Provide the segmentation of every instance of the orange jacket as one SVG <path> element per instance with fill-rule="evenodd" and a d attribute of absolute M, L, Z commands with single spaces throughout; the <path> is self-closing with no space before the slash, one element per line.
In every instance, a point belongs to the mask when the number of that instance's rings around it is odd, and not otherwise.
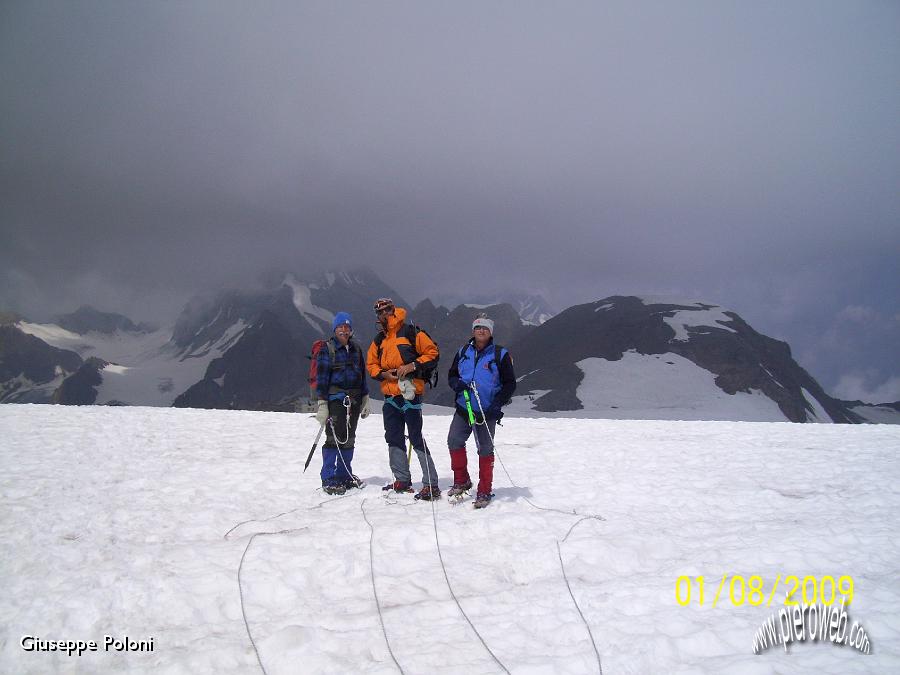
<path fill-rule="evenodd" d="M 367 352 L 367 369 L 370 376 L 381 382 L 381 389 L 384 397 L 401 395 L 400 389 L 396 380 L 385 380 L 381 374 L 385 370 L 392 370 L 405 364 L 398 347 L 402 345 L 410 345 L 409 340 L 404 336 L 398 336 L 407 315 L 406 309 L 397 307 L 393 316 L 388 317 L 388 324 L 384 339 L 381 344 L 381 352 L 379 360 L 378 348 L 373 340 Z M 421 363 L 426 363 L 438 358 L 439 352 L 437 345 L 430 339 L 424 331 L 419 331 L 416 337 L 414 348 L 418 355 L 414 361 Z M 424 380 L 415 377 L 414 381 L 416 392 L 420 396 L 424 391 Z"/>

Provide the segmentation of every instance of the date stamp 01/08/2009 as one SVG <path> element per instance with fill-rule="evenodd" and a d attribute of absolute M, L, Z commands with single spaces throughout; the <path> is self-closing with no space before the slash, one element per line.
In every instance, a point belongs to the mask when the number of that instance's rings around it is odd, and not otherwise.
<path fill-rule="evenodd" d="M 153 652 L 155 647 L 155 637 L 150 637 L 139 639 L 134 639 L 127 635 L 120 637 L 105 635 L 99 640 L 46 639 L 31 635 L 23 635 L 19 641 L 22 649 L 27 652 L 59 652 L 64 653 L 68 656 L 80 656 L 87 652 Z"/>
<path fill-rule="evenodd" d="M 803 576 L 778 574 L 772 586 L 768 588 L 760 574 L 747 577 L 740 575 L 730 575 L 726 573 L 721 576 L 710 606 L 716 607 L 720 600 L 738 607 L 748 604 L 752 606 L 770 606 L 779 588 L 783 588 L 785 605 L 789 606 L 821 603 L 829 607 L 836 602 L 848 605 L 852 603 L 854 592 L 854 579 L 849 576 L 841 576 L 836 579 L 832 576 L 815 577 L 811 575 Z M 709 603 L 704 576 L 683 576 L 676 578 L 675 589 L 676 602 L 681 606 L 688 606 L 693 600 L 702 607 Z"/>
<path fill-rule="evenodd" d="M 675 596 L 678 604 L 684 608 L 694 602 L 701 607 L 707 606 L 716 607 L 719 602 L 735 606 L 770 607 L 780 587 L 784 594 L 783 607 L 765 621 L 755 633 L 752 644 L 754 653 L 759 654 L 775 645 L 783 645 L 786 652 L 790 644 L 801 642 L 829 642 L 841 646 L 849 646 L 862 653 L 870 654 L 871 646 L 867 631 L 856 621 L 848 625 L 850 619 L 846 610 L 854 598 L 854 579 L 850 576 L 803 576 L 778 574 L 773 584 L 769 588 L 761 576 L 728 575 L 723 574 L 709 604 L 704 576 L 679 576 L 675 584 Z"/>

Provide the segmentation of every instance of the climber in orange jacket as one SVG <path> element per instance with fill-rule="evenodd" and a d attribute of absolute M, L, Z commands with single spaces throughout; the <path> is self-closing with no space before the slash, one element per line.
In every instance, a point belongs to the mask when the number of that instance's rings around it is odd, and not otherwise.
<path fill-rule="evenodd" d="M 382 298 L 375 302 L 374 309 L 381 330 L 370 345 L 367 356 L 367 369 L 370 376 L 380 382 L 385 401 L 382 409 L 386 441 L 388 445 L 390 467 L 395 480 L 382 489 L 398 492 L 412 492 L 409 464 L 405 450 L 404 435 L 408 435 L 419 460 L 423 474 L 423 487 L 415 498 L 426 500 L 439 499 L 441 494 L 436 469 L 422 437 L 422 397 L 425 386 L 424 376 L 436 366 L 439 355 L 438 347 L 426 332 L 405 322 L 407 311 L 402 308 L 396 308 L 390 298 Z"/>

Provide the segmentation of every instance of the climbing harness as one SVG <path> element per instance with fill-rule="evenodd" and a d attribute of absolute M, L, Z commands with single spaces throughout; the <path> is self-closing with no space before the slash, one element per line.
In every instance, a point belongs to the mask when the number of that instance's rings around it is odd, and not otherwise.
<path fill-rule="evenodd" d="M 351 398 L 346 394 L 341 404 L 345 407 L 346 432 L 346 436 L 343 441 L 339 440 L 334 424 L 333 418 L 329 417 L 327 421 L 331 428 L 332 436 L 337 446 L 338 456 L 345 471 L 352 481 L 353 476 L 344 459 L 342 445 L 348 442 L 351 434 L 351 416 L 350 412 L 352 404 Z"/>
<path fill-rule="evenodd" d="M 351 422 L 350 411 L 352 404 L 350 396 L 345 394 L 342 404 L 345 409 L 346 429 L 346 437 L 343 441 L 339 440 L 335 428 L 333 418 L 329 416 L 327 423 L 331 426 L 332 434 L 337 445 L 339 446 L 348 442 L 351 430 Z"/>

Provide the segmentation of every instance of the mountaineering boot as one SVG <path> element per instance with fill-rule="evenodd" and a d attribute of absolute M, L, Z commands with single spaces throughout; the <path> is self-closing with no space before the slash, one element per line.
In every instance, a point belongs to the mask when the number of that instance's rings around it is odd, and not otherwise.
<path fill-rule="evenodd" d="M 382 487 L 382 491 L 388 491 L 392 490 L 397 493 L 409 493 L 414 492 L 411 483 L 402 481 L 395 481 Z"/>
<path fill-rule="evenodd" d="M 436 486 L 428 486 L 426 485 L 421 488 L 420 492 L 416 494 L 414 498 L 417 500 L 429 501 L 438 500 L 441 498 L 441 490 Z"/>
<path fill-rule="evenodd" d="M 467 492 L 472 488 L 472 484 L 471 480 L 467 480 L 462 483 L 454 483 L 447 493 L 448 497 L 453 497 L 465 494 Z"/>
<path fill-rule="evenodd" d="M 479 455 L 479 480 L 477 490 L 478 496 L 491 494 L 494 459 L 493 454 L 485 456 Z"/>
<path fill-rule="evenodd" d="M 484 493 L 478 492 L 475 501 L 473 504 L 474 508 L 478 509 L 485 508 L 490 502 L 493 496 L 491 493 Z"/>
<path fill-rule="evenodd" d="M 359 477 L 355 475 L 351 475 L 350 478 L 343 479 L 343 484 L 346 489 L 361 488 L 365 486 L 365 484 Z"/>
<path fill-rule="evenodd" d="M 454 487 L 466 483 L 471 483 L 467 468 L 467 459 L 465 446 L 460 448 L 450 450 L 451 464 L 451 468 L 454 474 Z"/>
<path fill-rule="evenodd" d="M 333 495 L 342 495 L 346 493 L 346 488 L 343 484 L 335 483 L 323 483 L 323 490 L 326 494 Z"/>

